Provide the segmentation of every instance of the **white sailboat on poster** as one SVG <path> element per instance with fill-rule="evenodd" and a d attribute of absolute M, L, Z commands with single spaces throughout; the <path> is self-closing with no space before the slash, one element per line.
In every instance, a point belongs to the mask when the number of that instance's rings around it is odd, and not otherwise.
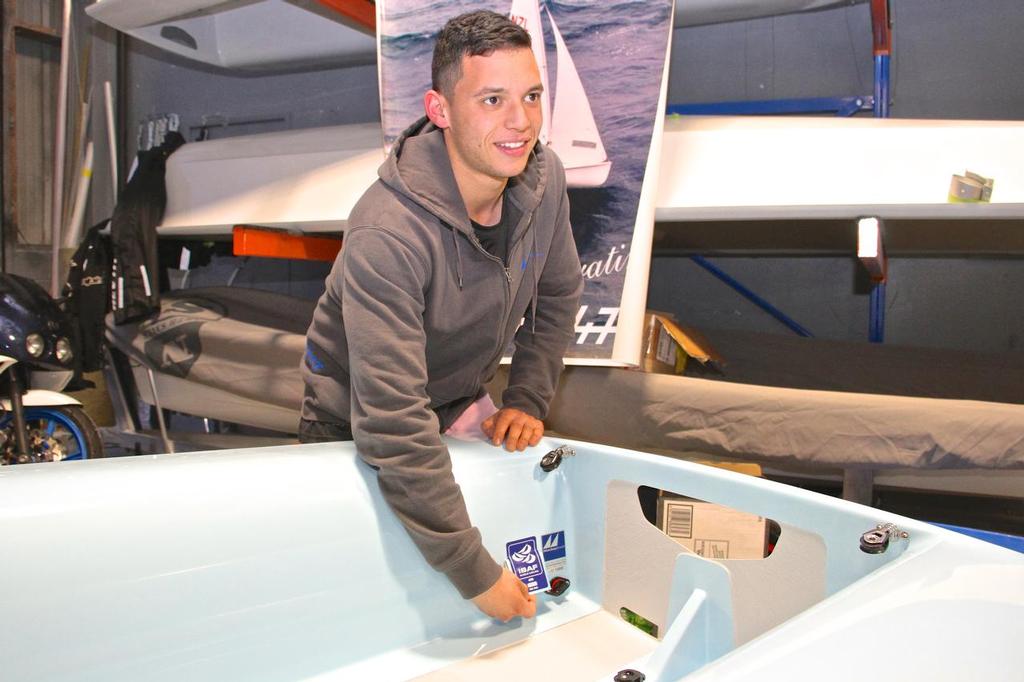
<path fill-rule="evenodd" d="M 564 163 L 568 187 L 599 187 L 607 181 L 611 167 L 583 85 L 563 38 L 548 9 L 547 14 L 556 46 L 557 68 L 557 89 L 552 107 L 540 5 L 537 0 L 513 0 L 509 16 L 531 34 L 534 55 L 537 62 L 545 92 L 542 102 L 543 124 L 540 134 L 541 143 L 550 146 Z"/>

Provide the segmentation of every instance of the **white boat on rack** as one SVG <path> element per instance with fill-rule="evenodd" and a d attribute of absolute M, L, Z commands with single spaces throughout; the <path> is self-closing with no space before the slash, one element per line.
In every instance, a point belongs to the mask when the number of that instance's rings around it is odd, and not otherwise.
<path fill-rule="evenodd" d="M 90 16 L 136 38 L 178 55 L 220 67 L 257 70 L 348 63 L 370 63 L 376 59 L 376 40 L 365 29 L 343 19 L 341 15 L 325 5 L 344 4 L 335 0 L 329 3 L 311 0 L 96 0 L 86 10 Z M 681 27 L 724 22 L 849 5 L 863 0 L 688 0 L 675 9 L 675 26 Z M 351 0 L 350 5 L 366 4 L 367 0 Z"/>
<path fill-rule="evenodd" d="M 648 680 L 911 680 L 1009 679 L 1024 667 L 1024 555 L 919 522 L 759 479 L 661 457 L 585 443 L 546 441 L 524 453 L 510 454 L 480 443 L 451 442 L 453 469 L 488 551 L 503 558 L 507 544 L 534 538 L 550 573 L 571 581 L 560 597 L 538 592 L 537 618 L 501 624 L 483 617 L 425 562 L 380 495 L 374 471 L 360 463 L 351 444 L 336 443 L 10 467 L 0 470 L 0 544 L 3 554 L 0 606 L 6 626 L 0 645 L 4 679 L 46 682 L 145 680 L 523 680 L 524 670 L 543 680 L 610 680 L 623 668 L 638 671 Z M 637 497 L 640 485 L 669 490 L 772 519 L 782 528 L 773 551 L 764 559 L 707 559 L 688 550 L 647 522 Z M 562 443 L 575 451 L 550 473 L 539 467 L 541 456 Z M 636 629 L 620 616 L 624 607 L 658 626 L 656 638 Z"/>
<path fill-rule="evenodd" d="M 877 217 L 962 220 L 1006 219 L 1024 217 L 1024 168 L 1016 161 L 1024 152 L 1024 123 L 1016 121 L 973 121 L 849 118 L 764 117 L 669 117 L 665 120 L 654 218 L 661 223 L 696 221 Z M 374 179 L 383 159 L 381 126 L 376 122 L 228 138 L 184 145 L 169 158 L 167 168 L 168 205 L 159 231 L 161 235 L 202 237 L 230 234 L 233 225 L 244 224 L 281 227 L 304 232 L 342 232 L 352 206 Z M 951 173 L 962 172 L 966 164 L 1000 180 L 989 204 L 951 204 L 947 197 Z M 885 165 L 861 151 L 874 148 L 887 150 Z"/>
<path fill-rule="evenodd" d="M 376 57 L 376 41 L 373 32 L 358 26 L 316 0 L 96 0 L 85 10 L 91 17 L 137 39 L 179 56 L 226 69 L 265 70 L 365 63 L 373 63 Z"/>

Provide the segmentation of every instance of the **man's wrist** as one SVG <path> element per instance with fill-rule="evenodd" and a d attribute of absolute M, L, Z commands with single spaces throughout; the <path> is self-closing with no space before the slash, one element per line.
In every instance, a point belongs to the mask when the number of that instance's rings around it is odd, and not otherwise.
<path fill-rule="evenodd" d="M 527 391 L 513 388 L 508 388 L 502 395 L 502 408 L 512 408 L 517 409 L 536 419 L 543 419 L 546 411 L 546 406 L 541 405 L 538 400 Z"/>

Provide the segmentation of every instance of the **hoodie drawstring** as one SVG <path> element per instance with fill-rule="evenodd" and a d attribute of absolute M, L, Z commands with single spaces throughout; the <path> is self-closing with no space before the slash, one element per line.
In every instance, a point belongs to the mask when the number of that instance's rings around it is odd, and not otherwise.
<path fill-rule="evenodd" d="M 539 292 L 539 271 L 536 260 L 538 257 L 537 250 L 536 229 L 531 229 L 531 237 L 532 237 L 530 254 L 534 262 L 532 266 L 533 276 L 533 286 L 531 308 L 531 333 L 535 333 L 536 329 L 536 318 L 537 300 Z"/>
<path fill-rule="evenodd" d="M 451 228 L 451 233 L 453 237 L 456 255 L 456 271 L 459 289 L 463 291 L 463 275 L 461 255 L 457 230 Z"/>

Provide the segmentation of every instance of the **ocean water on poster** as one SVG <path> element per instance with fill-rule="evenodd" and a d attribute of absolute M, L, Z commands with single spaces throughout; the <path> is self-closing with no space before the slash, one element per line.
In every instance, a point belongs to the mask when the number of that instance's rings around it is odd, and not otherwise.
<path fill-rule="evenodd" d="M 598 334 L 601 329 L 608 331 L 610 314 L 600 314 L 601 308 L 618 310 L 648 149 L 656 112 L 670 17 L 670 3 L 637 0 L 620 2 L 545 2 L 566 42 L 588 97 L 612 167 L 609 179 L 601 189 L 569 189 L 573 230 L 586 278 L 582 317 L 577 326 L 576 344 L 569 349 L 569 357 L 610 357 L 614 334 Z M 386 0 L 381 30 L 382 78 L 386 95 L 382 113 L 385 137 L 390 144 L 404 128 L 423 114 L 423 94 L 430 86 L 430 65 L 435 37 L 446 20 L 467 10 L 490 9 L 507 15 L 512 2 L 456 1 L 425 3 L 412 0 Z M 556 60 L 553 36 L 545 29 L 552 97 L 557 97 Z"/>

